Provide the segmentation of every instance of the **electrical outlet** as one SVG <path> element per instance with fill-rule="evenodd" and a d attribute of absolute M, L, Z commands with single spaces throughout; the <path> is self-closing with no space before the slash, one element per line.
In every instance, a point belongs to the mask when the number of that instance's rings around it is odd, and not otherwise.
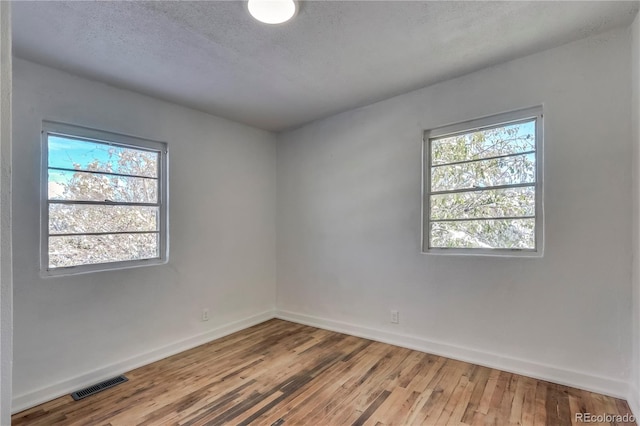
<path fill-rule="evenodd" d="M 399 322 L 399 311 L 395 310 L 391 310 L 391 316 L 390 321 L 391 323 L 398 324 Z"/>
<path fill-rule="evenodd" d="M 209 310 L 206 308 L 202 310 L 201 320 L 204 321 L 208 321 L 209 319 Z"/>

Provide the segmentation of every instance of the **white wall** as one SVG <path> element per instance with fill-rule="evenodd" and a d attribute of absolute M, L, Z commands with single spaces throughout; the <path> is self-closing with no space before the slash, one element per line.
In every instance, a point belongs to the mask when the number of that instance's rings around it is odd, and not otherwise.
<path fill-rule="evenodd" d="M 639 236 L 640 188 L 637 175 L 632 178 L 632 160 L 640 158 L 638 127 L 639 18 L 635 18 L 632 43 L 628 31 L 620 30 L 583 40 L 322 120 L 278 137 L 276 202 L 276 148 L 274 135 L 18 59 L 14 61 L 14 224 L 15 318 L 14 411 L 269 317 L 276 302 L 276 207 L 277 203 L 277 303 L 281 317 L 362 335 L 624 397 L 631 374 L 630 403 L 638 407 L 640 316 Z M 38 272 L 39 129 L 44 118 L 170 142 L 171 258 L 169 265 L 68 277 L 41 279 Z M 420 148 L 423 129 L 544 103 L 545 123 L 545 174 L 546 247 L 543 259 L 518 259 L 434 256 L 420 255 Z M 1 348 L 0 424 L 6 423 L 10 376 L 5 339 L 6 293 L 2 293 L 3 337 Z M 389 309 L 399 309 L 402 324 L 390 325 Z M 198 321 L 203 306 L 212 310 L 210 322 Z M 633 237 L 633 299 L 630 282 Z M 633 71 L 630 66 L 630 44 L 633 48 Z"/>
<path fill-rule="evenodd" d="M 640 418 L 640 286 L 640 15 L 638 15 L 631 27 L 632 35 L 632 50 L 631 54 L 632 62 L 631 66 L 632 122 L 633 166 L 633 208 L 632 241 L 633 264 L 632 271 L 632 299 L 633 305 L 632 338 L 632 354 L 631 361 L 632 373 L 630 377 L 629 395 L 627 399 L 637 418 Z"/>
<path fill-rule="evenodd" d="M 11 184 L 11 91 L 12 87 L 11 34 L 10 2 L 0 2 L 0 425 L 10 425 L 12 383 L 12 301 L 11 228 L 11 200 L 10 196 Z"/>
<path fill-rule="evenodd" d="M 278 141 L 277 265 L 278 291 L 277 304 L 281 317 L 358 334 L 624 397 L 630 372 L 631 280 L 631 227 L 630 32 L 624 29 L 592 37 L 338 115 L 281 135 Z M 421 140 L 423 130 L 469 119 L 544 104 L 545 126 L 545 253 L 542 259 L 492 258 L 425 255 L 420 253 L 421 195 Z M 400 325 L 389 324 L 389 309 L 400 310 Z"/>
<path fill-rule="evenodd" d="M 14 158 L 14 228 L 14 411 L 88 384 L 99 376 L 107 376 L 204 342 L 219 335 L 271 317 L 275 304 L 275 135 L 209 115 L 88 80 L 16 58 L 14 62 Z M 39 220 L 40 130 L 44 119 L 69 123 L 168 142 L 170 161 L 170 260 L 168 265 L 45 279 L 39 277 Z M 210 308 L 211 320 L 200 322 L 201 308 Z"/>

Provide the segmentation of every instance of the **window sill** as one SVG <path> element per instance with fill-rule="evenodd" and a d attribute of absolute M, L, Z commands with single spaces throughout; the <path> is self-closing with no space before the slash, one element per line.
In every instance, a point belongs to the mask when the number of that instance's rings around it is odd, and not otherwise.
<path fill-rule="evenodd" d="M 169 259 L 156 258 L 153 259 L 105 263 L 89 265 L 82 265 L 71 267 L 64 267 L 52 269 L 41 270 L 40 274 L 42 278 L 51 278 L 84 274 L 99 272 L 114 271 L 167 264 Z"/>
<path fill-rule="evenodd" d="M 544 253 L 540 250 L 514 249 L 480 249 L 440 248 L 432 248 L 422 252 L 422 254 L 428 255 L 443 256 L 477 257 L 489 257 L 512 258 L 542 258 Z"/>

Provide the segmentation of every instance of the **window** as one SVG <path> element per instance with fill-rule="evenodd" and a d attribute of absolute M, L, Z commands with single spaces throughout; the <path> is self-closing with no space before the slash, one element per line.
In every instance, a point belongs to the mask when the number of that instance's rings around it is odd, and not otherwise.
<path fill-rule="evenodd" d="M 542 250 L 542 109 L 538 107 L 490 117 L 426 131 L 424 139 L 423 226 L 423 251 L 430 253 L 456 253 L 502 255 L 540 255 Z"/>
<path fill-rule="evenodd" d="M 44 122 L 43 127 L 42 221 L 41 268 L 44 275 L 60 275 L 162 263 L 166 262 L 167 254 L 167 144 L 57 123 Z"/>

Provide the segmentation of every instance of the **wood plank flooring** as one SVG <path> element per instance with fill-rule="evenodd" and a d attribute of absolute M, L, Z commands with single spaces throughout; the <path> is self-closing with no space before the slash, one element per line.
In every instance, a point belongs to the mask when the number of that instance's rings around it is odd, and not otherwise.
<path fill-rule="evenodd" d="M 574 413 L 609 414 L 632 414 L 625 401 L 597 394 L 424 353 L 280 320 L 271 320 L 207 344 L 126 373 L 130 381 L 77 402 L 65 396 L 14 415 L 13 425 L 250 425 L 286 426 L 295 425 L 566 425 L 578 424 Z"/>

